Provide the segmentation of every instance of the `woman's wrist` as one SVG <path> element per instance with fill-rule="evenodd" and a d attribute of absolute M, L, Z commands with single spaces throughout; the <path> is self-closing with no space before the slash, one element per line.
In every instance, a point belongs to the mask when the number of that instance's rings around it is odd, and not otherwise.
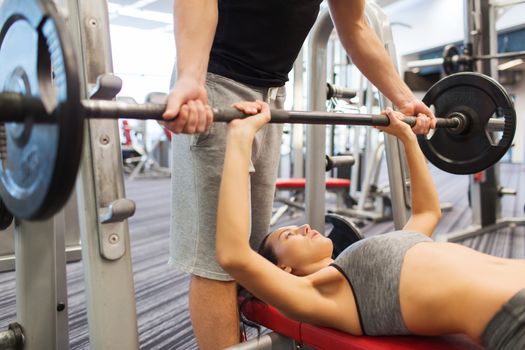
<path fill-rule="evenodd" d="M 417 145 L 417 139 L 416 135 L 411 131 L 413 130 L 410 130 L 398 136 L 398 137 L 404 145 L 409 145 L 412 143 L 416 143 Z"/>
<path fill-rule="evenodd" d="M 255 132 L 245 127 L 240 127 L 228 125 L 228 129 L 227 138 L 229 143 L 232 143 L 239 147 L 244 147 L 249 146 L 250 148 L 252 144 L 255 137 Z"/>

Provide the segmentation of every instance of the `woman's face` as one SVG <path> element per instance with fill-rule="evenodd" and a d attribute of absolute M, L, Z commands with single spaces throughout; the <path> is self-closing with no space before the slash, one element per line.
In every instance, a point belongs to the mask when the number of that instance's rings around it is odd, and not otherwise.
<path fill-rule="evenodd" d="M 316 265 L 325 260 L 331 258 L 333 248 L 332 241 L 312 228 L 307 224 L 300 226 L 289 226 L 278 229 L 271 233 L 267 240 L 267 244 L 271 245 L 277 258 L 279 267 L 283 268 L 290 267 L 292 273 L 301 275 L 314 272 Z"/>

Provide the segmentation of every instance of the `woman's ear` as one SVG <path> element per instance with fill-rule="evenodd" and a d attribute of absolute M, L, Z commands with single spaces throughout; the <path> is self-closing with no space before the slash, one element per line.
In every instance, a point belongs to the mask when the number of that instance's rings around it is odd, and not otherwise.
<path fill-rule="evenodd" d="M 292 268 L 289 266 L 283 265 L 279 265 L 279 269 L 280 268 L 284 271 L 288 273 L 291 273 L 292 272 Z"/>

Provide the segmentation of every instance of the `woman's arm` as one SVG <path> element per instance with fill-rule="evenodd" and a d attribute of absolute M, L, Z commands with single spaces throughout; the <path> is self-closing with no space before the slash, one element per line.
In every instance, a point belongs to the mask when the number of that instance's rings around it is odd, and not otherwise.
<path fill-rule="evenodd" d="M 425 158 L 420 149 L 415 135 L 407 124 L 400 121 L 404 116 L 400 113 L 388 109 L 386 113 L 390 120 L 390 126 L 381 129 L 396 136 L 400 139 L 404 146 L 411 182 L 411 194 L 412 214 L 404 228 L 406 230 L 420 232 L 430 237 L 441 216 L 441 212 L 437 192 L 431 176 L 428 169 Z"/>
<path fill-rule="evenodd" d="M 322 315 L 324 311 L 319 311 L 319 305 L 323 306 L 323 300 L 316 291 L 309 279 L 295 276 L 282 270 L 262 257 L 250 248 L 249 243 L 250 218 L 249 181 L 249 165 L 253 141 L 256 131 L 270 119 L 268 105 L 262 104 L 260 114 L 241 120 L 235 120 L 228 125 L 227 145 L 223 172 L 220 186 L 217 219 L 216 245 L 217 259 L 219 263 L 238 283 L 242 285 L 258 298 L 276 307 L 290 317 L 304 321 L 308 321 L 316 313 Z"/>

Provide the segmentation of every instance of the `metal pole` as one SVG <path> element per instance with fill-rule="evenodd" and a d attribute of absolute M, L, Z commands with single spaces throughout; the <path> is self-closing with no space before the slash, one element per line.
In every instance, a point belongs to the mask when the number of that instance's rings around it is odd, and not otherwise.
<path fill-rule="evenodd" d="M 304 156 L 303 152 L 304 142 L 304 126 L 300 124 L 296 124 L 292 126 L 292 150 L 293 172 L 293 178 L 304 178 Z M 304 109 L 303 102 L 304 94 L 303 96 L 304 51 L 302 48 L 294 64 L 293 97 L 293 109 L 300 110 Z"/>
<path fill-rule="evenodd" d="M 389 135 L 385 135 L 385 143 L 386 157 L 389 179 L 394 225 L 396 229 L 401 229 L 406 223 L 408 216 L 409 193 L 405 183 L 406 174 L 403 167 L 404 159 L 400 144 L 396 137 Z M 367 2 L 365 10 L 369 22 L 372 27 L 380 39 L 384 44 L 387 51 L 395 66 L 397 66 L 395 47 L 393 41 L 392 32 L 387 17 L 379 6 L 373 2 Z M 392 107 L 392 103 L 383 96 L 380 100 L 380 106 L 383 110 L 387 107 Z"/>
<path fill-rule="evenodd" d="M 320 232 L 324 233 L 325 195 L 325 175 L 324 168 L 326 143 L 325 126 L 317 126 L 307 125 L 306 163 L 306 178 L 305 195 L 306 209 L 305 207 L 306 220 L 312 227 Z M 307 106 L 308 110 L 324 110 L 326 99 L 326 81 L 327 47 L 328 40 L 333 29 L 333 24 L 327 9 L 318 16 L 317 21 L 310 34 L 308 49 L 308 60 L 307 71 L 308 89 L 307 94 L 308 102 Z"/>
<path fill-rule="evenodd" d="M 111 204 L 125 197 L 117 120 L 93 120 L 86 122 L 84 147 L 77 188 L 79 199 L 79 210 L 88 320 L 91 349 L 139 349 L 136 308 L 127 220 L 121 219 L 114 222 L 102 223 L 99 218 Z M 84 90 L 89 86 L 95 84 L 97 76 L 113 71 L 110 41 L 107 2 L 103 0 L 82 1 L 78 0 L 68 1 L 72 33 L 79 33 L 75 38 Z M 88 96 L 88 91 L 84 91 L 84 96 Z"/>
<path fill-rule="evenodd" d="M 474 56 L 490 55 L 495 51 L 491 49 L 495 40 L 495 23 L 492 18 L 489 0 L 464 0 L 465 46 L 470 48 Z M 485 170 L 482 177 L 481 181 L 476 181 L 474 177 L 470 175 L 470 182 L 469 189 L 471 197 L 472 219 L 472 225 L 484 227 L 495 224 L 500 214 L 500 199 L 498 195 L 499 177 L 499 168 L 497 164 Z M 493 77 L 497 79 L 497 69 L 492 69 L 495 63 L 490 60 L 481 60 L 476 62 L 476 70 L 482 73 Z"/>
<path fill-rule="evenodd" d="M 68 349 L 67 288 L 66 282 L 65 251 L 64 234 L 55 234 L 54 218 L 40 222 L 29 222 L 23 221 L 15 224 L 15 241 L 16 297 L 17 321 L 22 326 L 25 340 L 24 350 L 52 349 Z"/>

